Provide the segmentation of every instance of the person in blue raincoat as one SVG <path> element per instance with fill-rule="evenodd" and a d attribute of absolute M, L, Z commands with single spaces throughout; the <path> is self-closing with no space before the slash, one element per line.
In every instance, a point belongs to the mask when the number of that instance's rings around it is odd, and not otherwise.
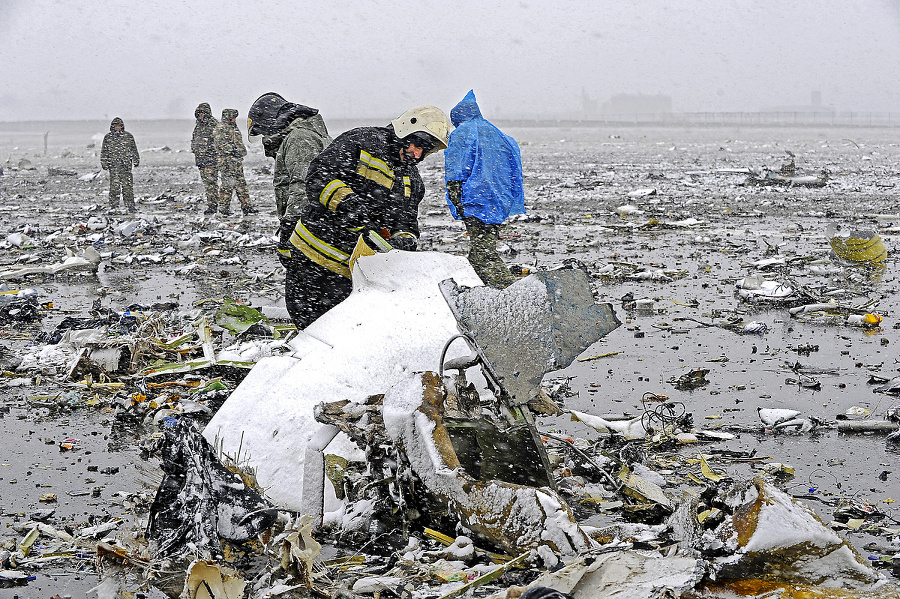
<path fill-rule="evenodd" d="M 450 118 L 456 129 L 450 133 L 449 145 L 445 152 L 445 176 L 448 206 L 453 217 L 465 221 L 470 245 L 468 258 L 475 271 L 486 285 L 500 289 L 507 287 L 516 280 L 497 253 L 497 241 L 501 224 L 511 215 L 525 213 L 521 156 L 517 142 L 483 117 L 477 104 L 474 93 L 472 89 L 451 111 Z"/>

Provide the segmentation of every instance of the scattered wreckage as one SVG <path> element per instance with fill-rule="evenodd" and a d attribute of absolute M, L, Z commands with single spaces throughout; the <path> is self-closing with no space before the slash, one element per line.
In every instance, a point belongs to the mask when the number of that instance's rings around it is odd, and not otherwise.
<path fill-rule="evenodd" d="M 151 508 L 152 542 L 126 531 L 131 521 L 100 518 L 70 530 L 44 523 L 39 509 L 16 523 L 17 544 L 3 555 L 0 585 L 22 585 L 39 565 L 58 560 L 98 564 L 103 580 L 91 596 L 110 597 L 133 593 L 226 597 L 249 596 L 459 596 L 475 587 L 505 597 L 549 587 L 581 597 L 630 596 L 724 596 L 739 592 L 759 596 L 897 596 L 895 587 L 880 580 L 830 530 L 879 530 L 879 548 L 868 555 L 869 566 L 896 566 L 896 523 L 881 505 L 810 493 L 808 503 L 833 501 L 833 519 L 825 529 L 781 485 L 793 470 L 757 455 L 720 450 L 715 444 L 745 430 L 694 426 L 684 405 L 656 395 L 641 402 L 644 414 L 590 414 L 553 404 L 542 387 L 522 406 L 520 397 L 504 402 L 489 389 L 514 388 L 501 353 L 488 360 L 487 341 L 462 325 L 443 292 L 434 296 L 442 327 L 398 351 L 419 324 L 414 315 L 382 322 L 377 341 L 363 351 L 323 330 L 308 338 L 238 342 L 227 348 L 209 333 L 212 326 L 277 336 L 280 328 L 237 304 L 217 302 L 205 325 L 197 305 L 186 313 L 158 306 L 92 313 L 93 328 L 50 331 L 61 336 L 59 377 L 82 396 L 28 397 L 31 406 L 99 405 L 116 413 L 114 425 L 128 416 L 160 429 L 143 448 L 161 457 L 167 472 Z M 325 434 L 309 444 L 293 439 L 293 461 L 262 485 L 254 475 L 266 471 L 267 445 L 229 434 L 210 446 L 190 422 L 205 423 L 230 393 L 216 377 L 226 372 L 237 378 L 260 369 L 262 391 L 288 389 L 309 377 L 310 427 L 347 429 L 325 448 Z M 787 307 L 785 322 L 808 320 L 878 330 L 882 323 L 875 306 L 836 295 L 826 286 L 797 285 L 788 268 L 834 270 L 834 266 L 790 255 L 754 265 L 775 291 L 772 298 L 743 299 L 728 320 L 712 311 L 693 320 L 744 335 L 763 335 L 775 328 L 747 317 L 747 309 Z M 754 435 L 814 435 L 826 428 L 892 437 L 897 423 L 849 413 L 832 422 L 794 410 L 774 414 L 761 407 Z M 630 262 L 628 256 L 609 256 L 609 274 L 591 270 L 597 279 L 644 283 L 655 299 L 633 299 L 635 315 L 665 315 L 666 300 L 658 290 L 692 274 L 685 268 Z M 530 410 L 560 410 L 601 432 L 585 440 L 546 429 L 533 433 L 519 422 L 505 437 L 480 422 L 498 410 L 504 425 Z M 106 264 L 164 264 L 175 258 L 169 247 L 114 254 L 97 241 Z M 668 221 L 651 208 L 646 222 L 610 225 L 624 234 L 697 226 L 694 219 Z M 703 253 L 720 243 L 728 251 L 745 251 L 716 231 L 686 235 L 684 241 Z M 335 348 L 279 383 L 275 366 L 306 351 L 312 357 L 327 347 Z M 705 367 L 669 379 L 676 389 L 700 389 L 717 378 Z M 28 348 L 25 365 L 47 377 L 56 359 L 47 348 Z M 136 242 L 161 224 L 129 221 L 115 227 L 116 235 Z M 376 367 L 353 376 L 329 369 L 328 361 L 351 351 L 351 371 L 364 359 Z M 322 483 L 322 522 L 306 513 L 305 488 Z M 729 463 L 752 463 L 759 479 L 732 481 L 725 471 Z M 171 243 L 180 250 L 198 251 L 211 237 L 203 231 Z M 271 499 L 276 484 L 292 484 L 299 506 Z M 804 389 L 816 374 L 798 363 L 787 374 Z M 871 381 L 872 391 L 896 395 L 897 382 L 889 377 Z M 271 443 L 299 421 L 283 411 L 274 417 L 283 419 Z M 460 286 L 488 293 L 460 270 L 455 277 Z M 355 309 L 381 316 L 381 298 L 374 305 L 360 300 Z M 397 351 L 423 365 L 407 366 L 387 358 Z M 263 404 L 250 402 L 241 416 L 250 422 Z M 175 267 L 191 273 L 203 260 L 182 260 Z M 13 300 L 42 308 L 25 289 Z M 464 373 L 478 394 L 460 393 Z M 371 378 L 374 384 L 357 393 L 354 384 Z M 328 388 L 320 369 L 340 382 Z M 15 236 L 13 247 L 27 247 L 29 240 Z M 76 442 L 67 438 L 58 444 L 61 453 Z M 10 268 L 35 265 L 26 257 Z M 9 312 L 13 318 L 28 315 L 18 307 Z M 99 218 L 87 230 L 107 226 Z M 218 249 L 204 248 L 214 262 Z M 239 238 L 224 232 L 226 244 Z"/>
<path fill-rule="evenodd" d="M 802 175 L 797 173 L 794 153 L 786 151 L 790 159 L 777 170 L 771 170 L 764 166 L 758 171 L 750 170 L 748 175 L 743 184 L 747 186 L 777 186 L 819 188 L 825 187 L 829 179 L 828 172 L 823 169 L 819 175 Z"/>
<path fill-rule="evenodd" d="M 585 597 L 611 597 L 626 590 L 633 597 L 658 597 L 662 588 L 673 595 L 733 592 L 740 588 L 762 594 L 803 586 L 813 596 L 827 587 L 844 587 L 833 596 L 896 596 L 897 591 L 863 563 L 853 549 L 805 507 L 763 478 L 741 483 L 715 471 L 701 453 L 696 461 L 701 490 L 665 491 L 665 482 L 643 463 L 647 459 L 606 420 L 606 440 L 589 447 L 535 429 L 532 409 L 561 409 L 542 394 L 539 383 L 544 372 L 569 364 L 586 347 L 619 325 L 610 306 L 593 304 L 584 272 L 572 269 L 530 275 L 501 293 L 477 286 L 466 289 L 445 274 L 456 272 L 458 279 L 472 280 L 466 264 L 447 256 L 415 255 L 428 264 L 415 271 L 412 257 L 394 252 L 360 260 L 354 270 L 355 292 L 347 302 L 326 315 L 338 323 L 357 309 L 353 299 L 368 306 L 382 326 L 405 320 L 410 309 L 457 328 L 441 335 L 409 327 L 402 334 L 412 351 L 394 353 L 383 368 L 362 381 L 373 386 L 352 398 L 353 387 L 341 380 L 342 395 L 322 392 L 322 380 L 344 371 L 339 367 L 308 383 L 308 401 L 299 383 L 316 371 L 296 369 L 305 360 L 326 365 L 350 347 L 342 334 L 319 340 L 314 325 L 293 343 L 295 354 L 261 360 L 266 376 L 254 382 L 254 369 L 207 425 L 202 445 L 194 433 L 191 452 L 208 457 L 183 461 L 174 496 L 185 500 L 158 500 L 160 513 L 174 505 L 179 517 L 151 516 L 153 522 L 171 521 L 178 535 L 150 534 L 157 547 L 173 547 L 160 540 L 178 538 L 182 547 L 194 547 L 190 579 L 198 562 L 215 571 L 214 583 L 246 579 L 225 562 L 223 549 L 248 536 L 245 525 L 265 538 L 305 540 L 292 548 L 265 550 L 270 556 L 304 554 L 291 571 L 289 556 L 251 581 L 256 596 L 270 596 L 275 588 L 285 593 L 393 592 L 405 598 L 404 585 L 424 567 L 443 584 L 440 594 L 451 597 L 508 572 L 509 564 L 541 566 L 567 565 L 530 583 Z M 358 547 L 378 538 L 378 551 L 392 551 L 403 557 L 387 570 L 343 563 L 337 577 L 311 565 L 318 546 L 310 536 L 314 530 L 340 547 Z M 683 414 L 642 422 L 640 441 L 663 451 L 704 438 Z M 252 430 L 260 420 L 270 423 L 262 436 L 273 439 L 293 433 L 283 423 L 307 422 L 306 443 L 258 455 Z M 625 509 L 626 522 L 597 527 L 578 521 L 589 507 L 613 504 Z M 265 463 L 293 460 L 294 473 L 301 471 L 297 447 L 305 447 L 301 480 L 261 479 Z M 431 279 L 430 297 L 414 294 L 397 272 Z M 464 570 L 479 555 L 498 564 L 474 578 Z M 764 424 L 788 425 L 800 414 L 760 412 Z M 430 551 L 422 546 L 422 537 L 445 541 L 447 551 Z M 202 466 L 216 454 L 235 474 Z M 424 345 L 435 351 L 422 370 L 408 364 L 422 358 Z M 202 472 L 217 472 L 227 483 L 203 482 Z M 301 530 L 293 529 L 291 514 L 305 514 Z M 200 491 L 198 487 L 245 490 L 237 493 Z M 435 531 L 465 530 L 465 536 L 447 537 Z M 186 498 L 200 496 L 207 504 L 192 506 Z M 331 444 L 339 432 L 350 442 Z M 450 352 L 455 345 L 464 345 L 467 352 Z M 378 295 L 393 296 L 392 307 Z M 273 490 L 289 501 L 273 500 Z M 244 422 L 227 415 L 246 414 Z M 495 596 L 511 597 L 511 588 Z M 348 329 L 363 325 L 351 319 Z"/>

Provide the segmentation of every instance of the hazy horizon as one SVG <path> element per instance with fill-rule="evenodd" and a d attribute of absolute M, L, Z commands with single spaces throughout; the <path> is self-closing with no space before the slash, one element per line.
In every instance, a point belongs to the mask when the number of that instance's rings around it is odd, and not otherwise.
<path fill-rule="evenodd" d="M 697 0 L 689 5 L 663 5 L 647 0 L 629 3 L 560 1 L 550 4 L 517 1 L 481 2 L 462 0 L 451 5 L 398 0 L 387 7 L 373 0 L 323 4 L 274 1 L 233 4 L 201 0 L 191 3 L 133 3 L 103 0 L 84 5 L 51 0 L 0 0 L 0 54 L 5 58 L 0 77 L 0 121 L 86 120 L 190 118 L 197 103 L 210 102 L 215 113 L 232 106 L 245 118 L 248 106 L 262 93 L 275 90 L 292 101 L 318 107 L 327 119 L 386 119 L 414 105 L 435 104 L 447 111 L 473 88 L 486 117 L 500 119 L 586 115 L 583 94 L 600 105 L 617 94 L 663 95 L 671 99 L 672 112 L 753 112 L 775 107 L 810 106 L 813 92 L 821 93 L 821 105 L 838 111 L 891 112 L 900 104 L 900 67 L 893 58 L 900 50 L 900 2 L 868 0 L 856 3 L 804 0 L 793 3 Z"/>

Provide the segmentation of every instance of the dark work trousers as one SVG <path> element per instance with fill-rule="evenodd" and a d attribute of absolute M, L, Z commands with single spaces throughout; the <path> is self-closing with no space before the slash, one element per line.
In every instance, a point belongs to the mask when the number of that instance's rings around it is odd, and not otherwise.
<path fill-rule="evenodd" d="M 282 257 L 282 262 L 287 268 L 285 287 L 285 295 L 286 307 L 295 326 L 300 330 L 304 329 L 322 315 L 348 297 L 353 289 L 351 280 L 327 269 L 310 260 L 297 249 L 293 248 L 291 258 Z"/>

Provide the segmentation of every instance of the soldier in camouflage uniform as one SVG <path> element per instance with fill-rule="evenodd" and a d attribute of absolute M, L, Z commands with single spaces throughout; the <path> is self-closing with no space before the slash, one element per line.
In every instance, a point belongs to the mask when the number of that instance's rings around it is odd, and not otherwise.
<path fill-rule="evenodd" d="M 245 215 L 259 212 L 251 204 L 243 169 L 243 159 L 247 154 L 240 131 L 237 126 L 236 121 L 239 112 L 235 109 L 224 109 L 222 113 L 222 120 L 215 130 L 214 140 L 218 159 L 218 168 L 221 175 L 221 184 L 219 196 L 219 212 L 224 215 L 231 215 L 230 205 L 232 192 L 235 192 L 241 204 L 242 210 Z"/>
<path fill-rule="evenodd" d="M 105 135 L 102 144 L 100 160 L 101 168 L 109 171 L 110 188 L 109 193 L 109 204 L 111 211 L 118 208 L 120 194 L 128 212 L 133 214 L 136 210 L 134 200 L 132 165 L 136 168 L 141 160 L 133 136 L 125 130 L 123 119 L 116 117 L 111 121 L 110 132 Z"/>
<path fill-rule="evenodd" d="M 498 128 L 482 117 L 473 90 L 451 110 L 450 118 L 456 128 L 450 135 L 449 146 L 445 152 L 445 176 L 448 206 L 454 218 L 463 220 L 469 235 L 469 261 L 475 271 L 486 285 L 500 289 L 507 287 L 516 280 L 497 253 L 497 241 L 502 223 L 511 215 L 525 213 L 522 167 L 519 147 L 513 138 L 502 133 Z"/>
<path fill-rule="evenodd" d="M 271 92 L 259 96 L 248 112 L 248 136 L 261 135 L 266 157 L 275 158 L 274 183 L 277 215 L 280 221 L 278 253 L 284 268 L 290 268 L 291 250 L 290 238 L 302 210 L 309 201 L 307 194 L 305 182 L 310 162 L 332 141 L 322 117 L 317 109 L 289 102 L 277 93 Z"/>
<path fill-rule="evenodd" d="M 204 214 L 213 214 L 217 211 L 219 194 L 217 155 L 214 143 L 214 135 L 218 122 L 212 115 L 210 105 L 202 102 L 195 111 L 196 122 L 191 141 L 191 150 L 195 157 L 195 162 L 200 172 L 201 179 L 204 184 L 208 206 Z"/>

